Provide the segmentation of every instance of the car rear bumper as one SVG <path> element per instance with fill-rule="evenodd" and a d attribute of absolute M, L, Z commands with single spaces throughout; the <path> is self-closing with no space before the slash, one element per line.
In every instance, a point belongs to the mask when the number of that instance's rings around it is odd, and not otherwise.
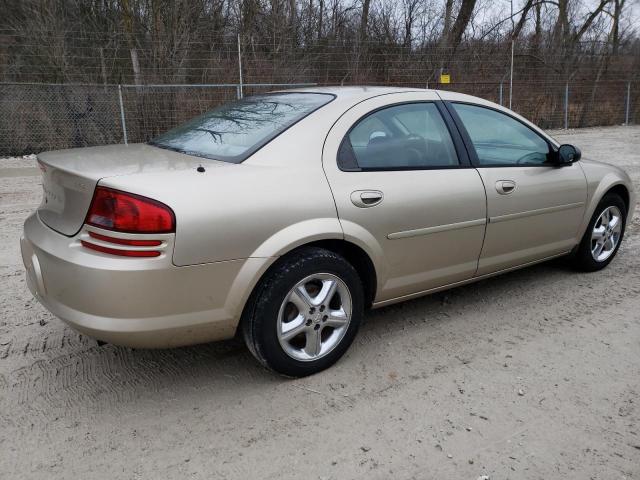
<path fill-rule="evenodd" d="M 248 290 L 250 282 L 242 282 L 243 270 L 259 271 L 267 259 L 243 259 L 181 267 L 172 264 L 173 236 L 168 243 L 169 251 L 156 258 L 136 258 L 116 257 L 83 248 L 79 241 L 86 232 L 71 238 L 57 233 L 42 223 L 37 214 L 32 214 L 25 223 L 24 235 L 21 239 L 22 258 L 27 272 L 27 284 L 34 296 L 51 312 L 79 331 L 97 339 L 120 345 L 145 348 L 164 348 L 206 342 L 234 337 L 246 294 L 242 293 L 233 295 L 232 290 Z"/>

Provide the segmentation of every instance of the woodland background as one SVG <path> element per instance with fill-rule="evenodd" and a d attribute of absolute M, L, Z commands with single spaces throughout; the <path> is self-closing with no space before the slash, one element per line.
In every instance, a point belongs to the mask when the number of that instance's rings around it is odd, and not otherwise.
<path fill-rule="evenodd" d="M 126 130 L 128 141 L 143 141 L 190 117 L 238 96 L 241 73 L 245 95 L 281 87 L 261 84 L 373 84 L 450 89 L 484 97 L 509 106 L 546 128 L 636 123 L 640 116 L 640 6 L 638 0 L 518 0 L 514 1 L 456 0 L 119 0 L 0 0 L 0 154 L 32 153 L 45 149 L 122 142 Z M 450 74 L 451 84 L 438 84 L 441 72 Z"/>

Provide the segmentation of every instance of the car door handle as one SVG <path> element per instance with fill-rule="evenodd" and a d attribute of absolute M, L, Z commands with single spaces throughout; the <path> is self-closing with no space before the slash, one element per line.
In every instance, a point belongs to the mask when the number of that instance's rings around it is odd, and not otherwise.
<path fill-rule="evenodd" d="M 498 193 L 502 195 L 506 195 L 512 193 L 516 188 L 516 182 L 511 180 L 500 180 L 496 182 L 496 189 Z"/>
<path fill-rule="evenodd" d="M 381 191 L 373 190 L 360 190 L 352 192 L 351 196 L 351 200 L 354 205 L 360 208 L 366 208 L 371 207 L 377 205 L 382 202 L 384 196 Z"/>

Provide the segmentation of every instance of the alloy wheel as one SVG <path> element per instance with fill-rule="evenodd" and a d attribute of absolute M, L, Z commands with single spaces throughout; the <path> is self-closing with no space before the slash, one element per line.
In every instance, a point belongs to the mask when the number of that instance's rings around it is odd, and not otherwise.
<path fill-rule="evenodd" d="M 608 259 L 614 252 L 620 240 L 622 231 L 622 220 L 621 213 L 618 207 L 614 206 L 610 206 L 605 208 L 596 221 L 591 236 L 591 253 L 594 260 L 598 262 L 602 262 Z"/>
<path fill-rule="evenodd" d="M 296 284 L 286 296 L 279 310 L 277 325 L 277 335 L 280 344 L 288 356 L 299 361 L 314 361 L 330 353 L 341 341 L 348 329 L 352 314 L 352 306 L 351 295 L 347 286 L 339 277 L 328 273 L 319 273 L 308 276 Z"/>

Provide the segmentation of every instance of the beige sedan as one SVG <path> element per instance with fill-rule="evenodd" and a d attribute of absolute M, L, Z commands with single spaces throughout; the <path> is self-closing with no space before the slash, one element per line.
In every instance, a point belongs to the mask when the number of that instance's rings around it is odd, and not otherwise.
<path fill-rule="evenodd" d="M 456 93 L 416 89 L 347 87 L 294 90 L 251 97 L 217 108 L 145 144 L 110 146 L 41 153 L 37 158 L 43 173 L 44 198 L 39 208 L 26 220 L 21 247 L 30 290 L 45 307 L 76 329 L 99 340 L 136 347 L 171 347 L 242 336 L 257 359 L 264 365 L 287 376 L 304 376 L 328 367 L 345 353 L 355 336 L 365 311 L 565 255 L 581 270 L 597 271 L 613 260 L 636 202 L 628 174 L 608 164 L 580 159 L 580 150 L 570 145 L 561 145 L 522 117 L 489 101 Z"/>

